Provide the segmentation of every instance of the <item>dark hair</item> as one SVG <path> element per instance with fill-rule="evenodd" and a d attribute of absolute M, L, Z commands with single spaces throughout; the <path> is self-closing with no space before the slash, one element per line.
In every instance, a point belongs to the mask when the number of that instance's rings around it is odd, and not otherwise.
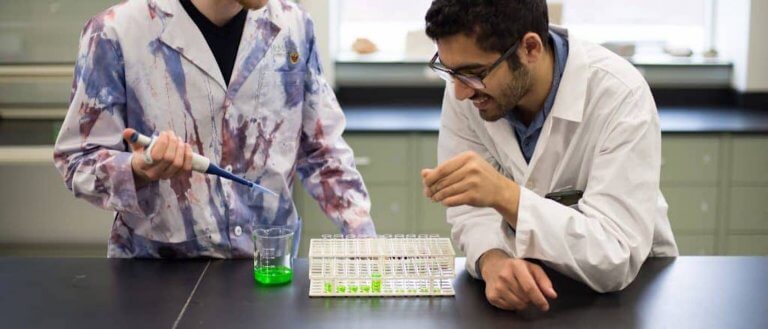
<path fill-rule="evenodd" d="M 426 34 L 434 40 L 462 33 L 476 38 L 478 46 L 481 50 L 503 53 L 529 31 L 539 35 L 545 47 L 549 49 L 548 25 L 549 25 L 547 5 L 545 0 L 434 0 L 426 14 Z M 519 64 L 519 58 L 515 56 L 510 56 L 512 67 L 516 68 Z"/>

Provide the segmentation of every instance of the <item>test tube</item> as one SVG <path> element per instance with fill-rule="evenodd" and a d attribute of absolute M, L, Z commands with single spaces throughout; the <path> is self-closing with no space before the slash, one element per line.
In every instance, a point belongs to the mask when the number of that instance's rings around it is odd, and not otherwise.
<path fill-rule="evenodd" d="M 339 282 L 336 286 L 336 292 L 338 293 L 345 294 L 347 290 L 346 283 L 345 281 L 339 281 Z"/>
<path fill-rule="evenodd" d="M 438 242 L 439 236 L 438 234 L 431 234 L 429 235 L 430 243 L 429 242 L 432 255 L 441 255 L 443 254 Z"/>
<path fill-rule="evenodd" d="M 374 293 L 381 293 L 382 277 L 380 273 L 374 273 L 372 274 L 371 275 L 371 291 Z"/>

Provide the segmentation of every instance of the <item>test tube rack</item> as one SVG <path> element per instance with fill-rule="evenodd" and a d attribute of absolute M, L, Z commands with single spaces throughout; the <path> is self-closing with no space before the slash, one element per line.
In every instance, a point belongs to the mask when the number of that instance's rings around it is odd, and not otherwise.
<path fill-rule="evenodd" d="M 450 239 L 433 235 L 429 236 L 420 235 L 419 237 L 335 238 L 310 239 L 309 260 L 310 297 L 389 297 L 418 296 L 455 296 L 452 282 L 455 277 L 455 254 Z"/>

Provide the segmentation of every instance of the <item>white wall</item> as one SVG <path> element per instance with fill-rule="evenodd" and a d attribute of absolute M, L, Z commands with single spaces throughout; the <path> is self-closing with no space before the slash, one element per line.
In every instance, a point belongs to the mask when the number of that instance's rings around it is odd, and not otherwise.
<path fill-rule="evenodd" d="M 750 32 L 747 62 L 746 86 L 745 91 L 752 92 L 768 92 L 768 19 L 765 18 L 768 13 L 768 0 L 752 0 L 751 3 L 749 25 Z M 720 0 L 724 2 L 731 2 L 727 1 Z"/>
<path fill-rule="evenodd" d="M 768 22 L 764 17 L 768 12 L 768 0 L 718 0 L 716 8 L 717 12 L 717 22 L 716 45 L 720 55 L 732 61 L 734 66 L 732 84 L 735 89 L 741 92 L 763 92 L 768 91 L 768 46 Z"/>

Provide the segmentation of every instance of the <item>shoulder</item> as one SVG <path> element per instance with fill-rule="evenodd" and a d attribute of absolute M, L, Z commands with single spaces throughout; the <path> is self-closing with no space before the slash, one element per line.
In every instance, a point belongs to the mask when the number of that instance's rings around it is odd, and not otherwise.
<path fill-rule="evenodd" d="M 155 30 L 160 31 L 166 19 L 173 16 L 167 8 L 171 5 L 168 1 L 158 0 L 130 0 L 114 5 L 91 17 L 85 24 L 83 31 L 83 37 L 87 37 L 97 35 L 103 38 L 116 39 L 122 35 L 128 35 L 137 33 L 148 34 Z"/>
<path fill-rule="evenodd" d="M 627 59 L 621 57 L 607 49 L 599 45 L 586 41 L 574 37 L 570 42 L 581 47 L 585 55 L 589 76 L 588 82 L 592 90 L 604 90 L 626 95 L 641 93 L 649 90 L 649 87 L 645 79 L 638 69 L 631 64 Z"/>

